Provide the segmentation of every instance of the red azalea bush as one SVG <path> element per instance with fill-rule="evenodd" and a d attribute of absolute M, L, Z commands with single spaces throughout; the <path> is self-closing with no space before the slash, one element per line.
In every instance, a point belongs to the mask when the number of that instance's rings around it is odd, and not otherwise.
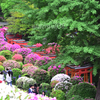
<path fill-rule="evenodd" d="M 51 78 L 57 74 L 61 73 L 65 73 L 65 69 L 62 67 L 60 66 L 62 65 L 54 66 L 56 65 L 51 65 L 48 69 L 48 70 L 50 74 L 50 76 Z"/>
<path fill-rule="evenodd" d="M 20 68 L 21 67 L 19 63 L 17 61 L 13 60 L 7 60 L 3 62 L 3 66 L 6 68 L 10 67 L 13 68 Z"/>
<path fill-rule="evenodd" d="M 11 58 L 14 60 L 18 61 L 22 61 L 23 59 L 22 55 L 20 54 L 16 54 Z"/>
<path fill-rule="evenodd" d="M 25 64 L 21 67 L 23 68 L 31 66 L 33 66 L 33 64 L 29 63 L 27 64 Z"/>
<path fill-rule="evenodd" d="M 39 67 L 33 66 L 28 66 L 30 67 L 26 67 L 22 69 L 22 74 L 26 74 L 30 76 L 31 78 L 35 72 L 38 68 Z"/>
<path fill-rule="evenodd" d="M 2 62 L 3 63 L 6 59 L 4 56 L 0 55 L 0 62 Z"/>

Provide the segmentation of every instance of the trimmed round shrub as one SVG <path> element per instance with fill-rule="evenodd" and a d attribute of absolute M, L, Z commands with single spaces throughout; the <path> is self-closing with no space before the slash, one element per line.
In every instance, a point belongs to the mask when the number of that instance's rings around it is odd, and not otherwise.
<path fill-rule="evenodd" d="M 11 58 L 14 60 L 18 61 L 22 61 L 23 59 L 22 55 L 20 54 L 16 54 Z"/>
<path fill-rule="evenodd" d="M 18 54 L 20 54 L 24 57 L 25 57 L 29 54 L 33 52 L 32 51 L 30 48 L 20 48 L 18 52 Z"/>
<path fill-rule="evenodd" d="M 0 48 L 0 51 L 6 50 L 10 50 L 10 48 L 12 44 L 6 43 L 8 44 L 6 44 Z"/>
<path fill-rule="evenodd" d="M 39 83 L 37 84 L 45 83 L 49 83 L 50 81 L 50 77 L 48 71 L 41 69 L 37 69 L 33 74 L 33 79 L 34 79 Z"/>
<path fill-rule="evenodd" d="M 80 76 L 75 76 L 71 78 L 70 81 L 73 85 L 80 83 L 78 82 L 83 82 L 83 78 Z"/>
<path fill-rule="evenodd" d="M 1 61 L 0 63 L 1 67 L 3 64 Z"/>
<path fill-rule="evenodd" d="M 30 78 L 23 76 L 25 77 L 21 77 L 17 79 L 16 84 L 19 88 L 28 89 L 30 85 L 34 85 L 36 82 L 34 79 Z"/>
<path fill-rule="evenodd" d="M 60 82 L 69 80 L 70 78 L 71 77 L 65 74 L 58 74 L 54 76 L 51 80 L 51 82 L 55 80 Z"/>
<path fill-rule="evenodd" d="M 3 65 L 6 69 L 7 67 L 16 68 L 20 68 L 21 66 L 20 65 L 17 61 L 13 60 L 7 60 L 3 62 Z"/>
<path fill-rule="evenodd" d="M 28 55 L 25 57 L 24 63 L 26 63 L 24 64 L 30 63 L 34 65 L 36 61 L 40 59 L 40 56 L 36 54 L 32 53 Z"/>
<path fill-rule="evenodd" d="M 56 91 L 52 91 L 50 95 L 52 97 L 56 97 L 57 99 L 58 100 L 65 100 L 65 93 L 63 91 L 59 90 L 54 90 Z"/>
<path fill-rule="evenodd" d="M 4 69 L 4 67 L 2 66 L 0 66 L 0 71 L 3 71 Z"/>
<path fill-rule="evenodd" d="M 39 94 L 42 94 L 42 90 L 43 92 L 44 90 L 47 96 L 50 96 L 51 90 L 50 84 L 46 83 L 42 83 L 40 84 L 41 88 L 39 90 Z"/>
<path fill-rule="evenodd" d="M 51 82 L 50 81 L 51 88 L 54 88 L 55 86 L 59 81 L 55 80 Z"/>
<path fill-rule="evenodd" d="M 0 62 L 2 62 L 3 63 L 6 59 L 4 56 L 0 55 Z"/>
<path fill-rule="evenodd" d="M 54 90 L 61 90 L 65 93 L 67 93 L 71 88 L 72 87 L 72 83 L 65 81 L 63 82 L 59 82 L 55 85 Z"/>
<path fill-rule="evenodd" d="M 65 73 L 65 69 L 60 65 L 56 66 L 55 65 L 51 65 L 48 69 L 48 70 L 50 74 L 50 76 L 51 78 L 57 74 L 61 73 Z"/>
<path fill-rule="evenodd" d="M 69 100 L 84 100 L 81 96 L 77 95 L 73 95 Z"/>
<path fill-rule="evenodd" d="M 77 84 L 72 86 L 72 87 L 69 91 L 66 96 L 67 98 L 67 100 L 69 100 L 69 98 L 70 98 L 74 95 L 79 95 L 84 98 L 88 97 L 93 98 L 95 98 L 96 92 L 96 91 L 95 87 L 90 84 L 83 82 L 84 83 Z"/>
<path fill-rule="evenodd" d="M 10 60 L 12 56 L 12 52 L 8 50 L 2 50 L 4 51 L 0 51 L 0 55 L 4 56 L 8 61 L 9 58 Z"/>
<path fill-rule="evenodd" d="M 23 68 L 31 66 L 33 66 L 33 64 L 27 63 L 29 64 L 25 64 L 21 67 Z"/>
<path fill-rule="evenodd" d="M 13 52 L 14 56 L 16 53 L 17 55 L 20 49 L 15 49 Z"/>
<path fill-rule="evenodd" d="M 48 57 L 48 56 L 45 56 L 41 57 L 38 61 L 37 59 L 36 66 L 38 66 L 38 67 L 48 64 L 50 61 L 51 63 L 51 58 Z"/>
<path fill-rule="evenodd" d="M 14 80 L 15 82 L 18 78 L 20 74 L 21 76 L 22 72 L 19 68 L 14 68 L 12 69 L 13 75 L 12 83 L 13 82 L 14 84 Z"/>
<path fill-rule="evenodd" d="M 15 51 L 17 49 L 21 48 L 20 45 L 16 44 L 13 44 L 12 46 L 11 44 L 10 51 L 14 52 L 12 51 Z"/>
<path fill-rule="evenodd" d="M 33 66 L 28 66 L 30 67 L 26 67 L 22 69 L 22 74 L 26 74 L 31 77 L 33 76 L 35 72 L 38 68 L 39 67 Z M 34 79 L 35 79 L 35 78 L 34 77 Z"/>

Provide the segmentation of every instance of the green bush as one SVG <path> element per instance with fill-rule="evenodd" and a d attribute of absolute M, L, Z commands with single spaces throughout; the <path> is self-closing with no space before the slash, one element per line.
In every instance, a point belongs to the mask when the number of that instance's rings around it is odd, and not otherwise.
<path fill-rule="evenodd" d="M 69 100 L 84 100 L 81 96 L 77 95 L 73 95 Z"/>
<path fill-rule="evenodd" d="M 41 86 L 40 84 L 41 88 L 39 90 L 39 94 L 42 94 L 42 91 L 45 91 L 46 95 L 49 96 L 50 96 L 51 90 L 50 84 L 46 83 L 41 83 Z"/>
<path fill-rule="evenodd" d="M 17 62 L 19 63 L 21 67 L 19 68 L 22 70 L 23 63 L 21 62 Z"/>
<path fill-rule="evenodd" d="M 67 98 L 67 100 L 69 100 L 69 98 L 70 98 L 74 95 L 79 95 L 84 98 L 88 97 L 93 98 L 95 98 L 96 92 L 96 91 L 95 87 L 88 83 L 82 82 L 84 83 L 77 84 L 72 86 L 72 87 L 68 92 L 66 96 Z"/>
<path fill-rule="evenodd" d="M 0 71 L 3 71 L 4 69 L 4 67 L 2 66 L 0 66 Z"/>
<path fill-rule="evenodd" d="M 51 88 L 54 88 L 55 86 L 59 81 L 55 80 L 54 80 L 50 82 Z"/>
<path fill-rule="evenodd" d="M 0 55 L 3 55 L 7 60 L 12 58 L 12 52 L 8 50 L 2 50 L 4 51 L 0 51 Z"/>
<path fill-rule="evenodd" d="M 30 85 L 34 85 L 36 82 L 34 79 L 26 77 L 21 77 L 17 79 L 16 83 L 17 87 L 27 90 L 28 90 L 29 86 Z"/>
<path fill-rule="evenodd" d="M 18 68 L 14 68 L 12 69 L 13 75 L 12 83 L 14 83 L 15 83 L 18 78 L 20 74 L 21 75 L 22 74 L 21 70 Z M 15 82 L 14 82 L 14 81 L 15 81 Z"/>
<path fill-rule="evenodd" d="M 56 97 L 57 99 L 58 100 L 65 100 L 65 93 L 63 91 L 59 90 L 54 90 L 56 91 L 52 91 L 50 95 L 52 97 Z"/>
<path fill-rule="evenodd" d="M 50 76 L 48 72 L 48 71 L 41 69 L 37 69 L 36 71 L 35 69 L 35 73 L 34 71 L 32 78 L 33 76 L 33 80 L 34 79 L 39 83 L 37 84 L 45 83 L 49 83 L 50 81 Z"/>

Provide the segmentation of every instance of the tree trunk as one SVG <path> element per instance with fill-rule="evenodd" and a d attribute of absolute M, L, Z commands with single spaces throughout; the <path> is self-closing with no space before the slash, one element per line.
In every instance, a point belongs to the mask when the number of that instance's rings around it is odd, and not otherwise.
<path fill-rule="evenodd" d="M 97 91 L 95 99 L 98 100 L 100 100 L 100 69 L 99 71 L 99 77 L 98 82 Z"/>

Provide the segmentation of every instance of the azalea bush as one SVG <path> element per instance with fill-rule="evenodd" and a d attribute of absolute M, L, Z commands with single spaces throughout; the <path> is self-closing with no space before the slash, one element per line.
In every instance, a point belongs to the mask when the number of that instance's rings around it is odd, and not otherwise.
<path fill-rule="evenodd" d="M 34 65 L 36 61 L 40 59 L 40 56 L 36 54 L 32 53 L 28 55 L 25 57 L 24 63 L 26 63 L 24 64 L 30 63 Z"/>
<path fill-rule="evenodd" d="M 0 65 L 0 71 L 3 71 L 4 69 L 4 67 Z"/>
<path fill-rule="evenodd" d="M 6 50 L 10 50 L 11 44 L 6 44 L 0 48 L 0 51 Z"/>
<path fill-rule="evenodd" d="M 2 61 L 1 63 L 0 61 L 0 65 L 3 65 Z"/>
<path fill-rule="evenodd" d="M 15 49 L 13 52 L 13 54 L 18 54 L 18 53 L 20 49 Z"/>
<path fill-rule="evenodd" d="M 30 78 L 23 76 L 25 77 L 21 77 L 17 79 L 16 84 L 19 88 L 28 89 L 30 85 L 32 85 L 36 84 L 36 81 L 34 79 Z"/>
<path fill-rule="evenodd" d="M 67 100 L 69 100 L 69 98 L 70 98 L 74 95 L 80 95 L 83 99 L 87 97 L 94 98 L 95 98 L 96 93 L 96 89 L 93 85 L 83 82 L 84 83 L 77 84 L 72 86 L 72 87 L 68 92 L 66 96 L 67 98 Z"/>
<path fill-rule="evenodd" d="M 50 82 L 51 88 L 54 88 L 55 86 L 59 81 L 55 80 Z"/>
<path fill-rule="evenodd" d="M 33 66 L 33 64 L 29 63 L 25 64 L 21 67 L 23 68 L 31 66 Z"/>
<path fill-rule="evenodd" d="M 69 81 L 70 78 L 71 77 L 65 74 L 58 74 L 56 75 L 53 77 L 52 76 L 51 82 L 55 80 L 60 82 L 65 81 Z"/>
<path fill-rule="evenodd" d="M 55 85 L 54 90 L 61 90 L 65 93 L 66 93 L 71 89 L 72 85 L 72 83 L 65 81 L 61 81 L 63 82 L 59 82 Z"/>
<path fill-rule="evenodd" d="M 51 60 L 52 59 L 47 56 L 43 56 L 36 62 L 36 66 L 40 67 L 47 64 L 51 61 Z"/>
<path fill-rule="evenodd" d="M 3 62 L 3 65 L 6 69 L 7 67 L 16 68 L 20 68 L 21 66 L 20 65 L 17 61 L 13 60 L 7 60 Z"/>
<path fill-rule="evenodd" d="M 25 74 L 29 76 L 29 77 L 33 77 L 33 76 L 35 72 L 38 68 L 39 67 L 33 66 L 27 66 L 29 67 L 24 67 L 22 70 L 22 74 Z"/>
<path fill-rule="evenodd" d="M 34 79 L 39 83 L 37 84 L 45 83 L 49 83 L 50 81 L 50 76 L 48 72 L 48 71 L 41 69 L 37 69 L 33 74 L 33 79 Z"/>
<path fill-rule="evenodd" d="M 32 51 L 30 48 L 20 48 L 18 52 L 18 54 L 20 54 L 24 57 L 25 57 L 29 54 L 33 52 Z"/>
<path fill-rule="evenodd" d="M 78 84 L 78 83 L 83 82 L 83 78 L 80 76 L 75 76 L 71 78 L 70 81 L 73 85 Z"/>
<path fill-rule="evenodd" d="M 56 91 L 52 91 L 50 95 L 52 97 L 56 97 L 57 99 L 58 100 L 65 100 L 65 93 L 63 91 L 59 90 L 54 90 Z"/>
<path fill-rule="evenodd" d="M 4 56 L 8 61 L 9 58 L 10 60 L 12 56 L 12 52 L 8 50 L 2 50 L 4 51 L 0 51 L 0 55 Z"/>
<path fill-rule="evenodd" d="M 0 47 L 4 46 L 4 45 L 8 43 L 5 41 L 3 41 L 0 43 Z"/>
<path fill-rule="evenodd" d="M 3 63 L 6 59 L 4 56 L 0 55 L 0 62 L 2 62 Z"/>
<path fill-rule="evenodd" d="M 22 61 L 23 59 L 22 55 L 20 54 L 16 54 L 11 58 L 14 60 L 18 61 Z"/>
<path fill-rule="evenodd" d="M 11 44 L 10 51 L 14 52 L 12 51 L 15 51 L 17 49 L 21 48 L 20 45 L 16 44 L 13 44 L 12 46 Z"/>
<path fill-rule="evenodd" d="M 61 73 L 65 73 L 65 69 L 60 65 L 56 66 L 55 65 L 51 65 L 48 69 L 48 70 L 50 74 L 50 76 L 51 78 L 57 74 Z"/>

